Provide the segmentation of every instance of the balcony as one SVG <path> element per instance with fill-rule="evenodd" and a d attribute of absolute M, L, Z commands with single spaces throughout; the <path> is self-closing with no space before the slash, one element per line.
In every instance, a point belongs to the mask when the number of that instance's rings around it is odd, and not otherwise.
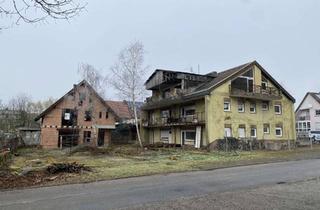
<path fill-rule="evenodd" d="M 246 90 L 242 88 L 233 87 L 232 85 L 229 85 L 229 89 L 230 97 L 236 97 L 254 99 L 271 101 L 269 100 L 279 100 L 282 98 L 281 93 L 281 91 L 275 88 L 271 87 L 266 87 L 262 88 L 262 86 L 256 85 L 254 85 Z"/>
<path fill-rule="evenodd" d="M 304 116 L 297 116 L 296 120 L 299 121 L 309 121 L 310 119 L 310 115 L 306 115 Z"/>
<path fill-rule="evenodd" d="M 169 127 L 176 126 L 195 125 L 200 125 L 205 123 L 205 113 L 203 112 L 199 112 L 192 115 L 176 117 L 163 117 L 147 120 L 143 120 L 142 122 L 142 126 L 145 127 Z"/>

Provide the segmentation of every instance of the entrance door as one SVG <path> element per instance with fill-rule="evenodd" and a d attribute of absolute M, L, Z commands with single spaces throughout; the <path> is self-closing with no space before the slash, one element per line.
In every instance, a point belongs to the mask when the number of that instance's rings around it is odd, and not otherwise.
<path fill-rule="evenodd" d="M 105 130 L 101 129 L 99 129 L 98 132 L 98 146 L 103 146 L 104 144 L 104 142 Z"/>

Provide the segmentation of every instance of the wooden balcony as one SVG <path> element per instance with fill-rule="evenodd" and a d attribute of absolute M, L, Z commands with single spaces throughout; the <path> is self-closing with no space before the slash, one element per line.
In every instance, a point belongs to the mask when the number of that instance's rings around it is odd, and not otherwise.
<path fill-rule="evenodd" d="M 229 91 L 230 97 L 235 97 L 253 99 L 264 100 L 268 101 L 275 100 L 279 100 L 282 98 L 281 93 L 281 91 L 275 88 L 271 87 L 262 88 L 262 86 L 256 85 L 255 85 L 247 90 L 242 89 L 234 87 L 230 85 L 229 87 Z"/>
<path fill-rule="evenodd" d="M 205 124 L 205 112 L 199 112 L 192 115 L 176 117 L 163 117 L 147 120 L 142 120 L 142 126 L 145 127 L 168 127 L 177 126 L 196 125 L 200 125 Z"/>

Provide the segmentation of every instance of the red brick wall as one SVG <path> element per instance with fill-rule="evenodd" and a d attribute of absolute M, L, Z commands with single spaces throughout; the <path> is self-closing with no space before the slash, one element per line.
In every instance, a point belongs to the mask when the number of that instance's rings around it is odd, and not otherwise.
<path fill-rule="evenodd" d="M 41 132 L 41 143 L 42 147 L 47 148 L 58 148 L 58 138 L 59 133 L 57 129 L 61 127 L 61 121 L 62 113 L 63 109 L 73 109 L 76 107 L 78 111 L 77 126 L 87 126 L 90 128 L 79 128 L 79 144 L 83 144 L 83 130 L 91 131 L 92 144 L 96 145 L 97 141 L 97 137 L 98 131 L 92 127 L 95 125 L 115 125 L 115 117 L 109 110 L 108 114 L 108 118 L 106 120 L 106 115 L 107 109 L 103 102 L 88 88 L 84 86 L 81 86 L 76 89 L 75 97 L 71 95 L 65 96 L 61 102 L 53 109 L 43 117 Z M 85 121 L 85 111 L 90 109 L 92 110 L 92 121 Z M 85 93 L 86 97 L 81 106 L 78 104 L 79 100 L 79 92 Z M 110 142 L 111 132 L 106 132 L 105 137 L 105 143 Z M 102 111 L 102 116 L 100 119 L 99 114 Z M 52 128 L 48 128 L 45 126 L 53 126 Z M 89 103 L 89 97 L 92 100 Z"/>

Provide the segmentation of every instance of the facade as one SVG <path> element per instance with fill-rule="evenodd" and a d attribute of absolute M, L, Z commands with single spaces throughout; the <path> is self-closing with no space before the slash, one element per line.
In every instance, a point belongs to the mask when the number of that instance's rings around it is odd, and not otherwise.
<path fill-rule="evenodd" d="M 254 61 L 219 73 L 213 72 L 204 75 L 166 70 L 156 70 L 145 83 L 146 89 L 152 91 L 152 96 L 146 100 L 145 104 L 142 108 L 142 135 L 145 141 L 151 143 L 162 142 L 171 144 L 186 145 L 191 145 L 198 148 L 209 144 L 225 137 L 247 138 L 268 141 L 292 141 L 296 139 L 295 126 L 294 104 L 295 100 L 258 62 Z"/>
<path fill-rule="evenodd" d="M 107 104 L 85 80 L 74 86 L 72 90 L 71 90 L 52 105 L 38 116 L 35 119 L 40 121 L 41 125 L 40 145 L 44 148 L 58 148 L 75 146 L 79 144 L 88 144 L 96 146 L 103 146 L 110 143 L 111 139 L 111 130 L 115 129 L 115 124 L 117 117 Z"/>
<path fill-rule="evenodd" d="M 300 136 L 306 136 L 310 130 L 313 131 L 320 131 L 320 93 L 310 92 L 308 92 L 305 96 L 296 110 L 295 115 L 296 113 L 296 127 L 297 135 Z"/>

